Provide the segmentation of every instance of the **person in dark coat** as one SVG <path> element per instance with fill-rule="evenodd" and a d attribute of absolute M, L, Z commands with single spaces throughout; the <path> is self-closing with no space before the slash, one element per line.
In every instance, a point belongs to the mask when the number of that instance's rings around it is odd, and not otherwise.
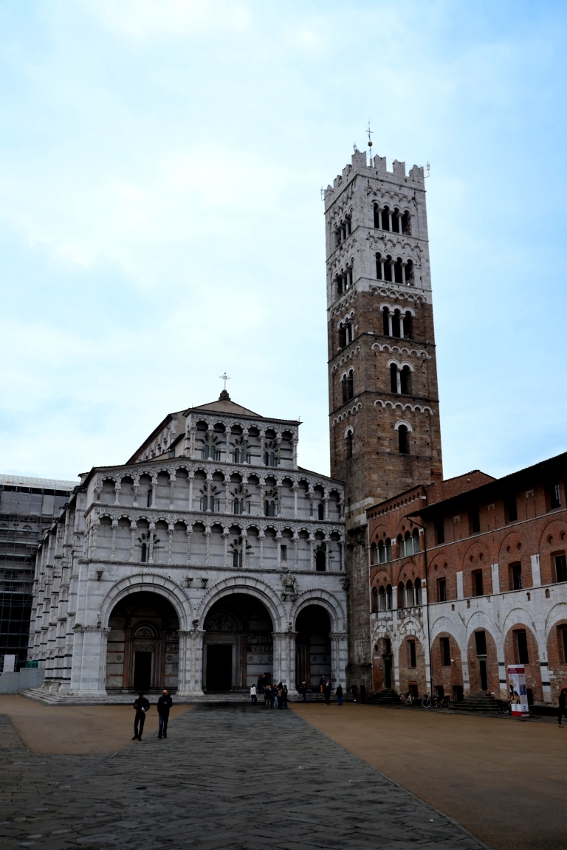
<path fill-rule="evenodd" d="M 560 693 L 558 703 L 559 707 L 558 712 L 558 724 L 561 728 L 562 724 L 562 717 L 567 715 L 566 707 L 567 703 L 567 689 L 563 688 Z"/>
<path fill-rule="evenodd" d="M 282 690 L 282 709 L 287 709 L 288 707 L 287 703 L 288 699 L 288 691 L 287 686 L 283 683 Z"/>
<path fill-rule="evenodd" d="M 336 689 L 337 704 L 338 706 L 342 706 L 343 702 L 343 690 L 341 684 L 339 684 Z"/>
<path fill-rule="evenodd" d="M 358 692 L 358 688 L 356 683 L 353 683 L 351 687 L 351 691 L 353 700 L 353 702 L 357 702 Z"/>
<path fill-rule="evenodd" d="M 264 689 L 264 695 L 265 705 L 266 709 L 271 707 L 272 697 L 272 690 L 270 685 L 268 684 L 267 683 Z"/>
<path fill-rule="evenodd" d="M 303 702 L 307 702 L 306 691 L 307 689 L 306 682 L 302 682 L 301 687 L 302 700 Z"/>
<path fill-rule="evenodd" d="M 331 696 L 331 683 L 329 679 L 325 679 L 323 690 L 325 704 L 330 706 Z"/>
<path fill-rule="evenodd" d="M 136 712 L 134 724 L 134 736 L 131 740 L 137 740 L 141 741 L 142 737 L 146 714 L 150 707 L 150 703 L 145 697 L 143 693 L 140 693 L 133 706 Z"/>
<path fill-rule="evenodd" d="M 366 699 L 366 688 L 364 684 L 365 683 L 361 683 L 360 688 L 360 699 L 361 703 L 364 703 Z"/>
<path fill-rule="evenodd" d="M 167 690 L 165 688 L 159 699 L 157 705 L 157 709 L 159 717 L 159 725 L 158 738 L 167 738 L 167 733 L 169 713 L 172 706 L 172 699 Z"/>

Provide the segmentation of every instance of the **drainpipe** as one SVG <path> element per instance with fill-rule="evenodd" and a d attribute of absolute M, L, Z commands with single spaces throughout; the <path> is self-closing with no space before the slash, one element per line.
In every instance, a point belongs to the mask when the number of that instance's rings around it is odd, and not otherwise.
<path fill-rule="evenodd" d="M 432 698 L 433 694 L 433 687 L 431 646 L 430 623 L 430 619 L 429 606 L 430 602 L 428 572 L 428 556 L 426 534 L 425 526 L 418 524 L 412 517 L 412 522 L 420 528 L 423 529 L 424 535 L 424 550 L 423 550 L 425 570 L 426 586 L 427 597 L 426 604 L 427 637 L 429 664 L 429 679 L 430 689 L 429 693 Z"/>

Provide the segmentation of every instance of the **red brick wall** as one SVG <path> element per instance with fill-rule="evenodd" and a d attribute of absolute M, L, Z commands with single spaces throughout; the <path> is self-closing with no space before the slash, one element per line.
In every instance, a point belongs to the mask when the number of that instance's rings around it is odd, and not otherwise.
<path fill-rule="evenodd" d="M 442 632 L 434 639 L 431 649 L 432 683 L 434 688 L 442 686 L 444 691 L 444 695 L 448 696 L 452 699 L 454 695 L 454 686 L 463 686 L 463 681 L 461 653 L 455 638 L 448 632 Z M 448 666 L 443 665 L 443 653 L 441 645 L 441 638 L 449 637 L 452 663 Z"/>
<path fill-rule="evenodd" d="M 493 638 L 489 631 L 484 629 L 486 634 L 487 654 L 488 691 L 492 693 L 498 698 L 500 694 L 499 673 L 496 646 Z M 481 691 L 481 685 L 478 662 L 476 651 L 475 635 L 473 632 L 469 639 L 467 651 L 469 668 L 470 688 L 470 693 L 475 694 Z"/>
<path fill-rule="evenodd" d="M 425 654 L 423 646 L 417 637 L 407 636 L 400 645 L 399 654 L 399 684 L 400 692 L 404 694 L 409 691 L 409 685 L 413 683 L 417 684 L 418 691 L 418 695 L 421 696 L 428 692 L 428 687 L 425 674 Z M 415 668 L 409 667 L 410 655 L 409 641 L 414 639 L 416 646 L 416 661 L 417 663 Z"/>
<path fill-rule="evenodd" d="M 525 630 L 527 639 L 529 663 L 525 664 L 526 687 L 532 690 L 534 702 L 539 702 L 543 701 L 543 694 L 537 642 L 535 637 L 531 629 L 522 622 L 513 625 L 509 630 L 505 638 L 504 645 L 504 658 L 506 666 L 506 672 L 509 665 L 520 664 L 517 648 L 517 644 L 514 633 L 519 630 Z"/>

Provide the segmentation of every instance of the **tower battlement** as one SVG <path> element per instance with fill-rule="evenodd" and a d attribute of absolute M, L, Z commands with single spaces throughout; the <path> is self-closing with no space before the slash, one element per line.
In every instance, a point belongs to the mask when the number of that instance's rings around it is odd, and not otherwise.
<path fill-rule="evenodd" d="M 336 176 L 331 187 L 330 183 L 324 193 L 325 204 L 327 209 L 344 189 L 347 182 L 357 173 L 361 173 L 371 177 L 378 178 L 398 184 L 402 181 L 414 187 L 424 188 L 424 167 L 414 165 L 407 175 L 405 162 L 394 160 L 392 164 L 392 170 L 388 171 L 386 158 L 376 155 L 368 161 L 366 152 L 356 150 L 351 158 L 351 162 L 343 168 L 342 173 Z"/>

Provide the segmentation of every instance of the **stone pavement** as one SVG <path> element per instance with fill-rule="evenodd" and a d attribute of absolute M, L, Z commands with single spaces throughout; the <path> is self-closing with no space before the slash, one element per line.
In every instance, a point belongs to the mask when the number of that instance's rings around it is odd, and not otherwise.
<path fill-rule="evenodd" d="M 50 767 L 53 756 L 32 756 L 17 749 L 10 753 L 12 781 L 20 769 L 19 793 L 23 797 L 0 826 L 0 848 L 36 847 L 45 850 L 128 848 L 219 850 L 306 850 L 318 848 L 358 848 L 445 850 L 476 850 L 484 846 L 454 822 L 411 795 L 290 711 L 272 711 L 247 705 L 199 706 L 171 722 L 168 740 L 158 740 L 154 734 L 110 757 L 67 756 L 66 777 L 60 761 Z M 34 772 L 27 767 L 29 760 L 40 759 Z"/>

